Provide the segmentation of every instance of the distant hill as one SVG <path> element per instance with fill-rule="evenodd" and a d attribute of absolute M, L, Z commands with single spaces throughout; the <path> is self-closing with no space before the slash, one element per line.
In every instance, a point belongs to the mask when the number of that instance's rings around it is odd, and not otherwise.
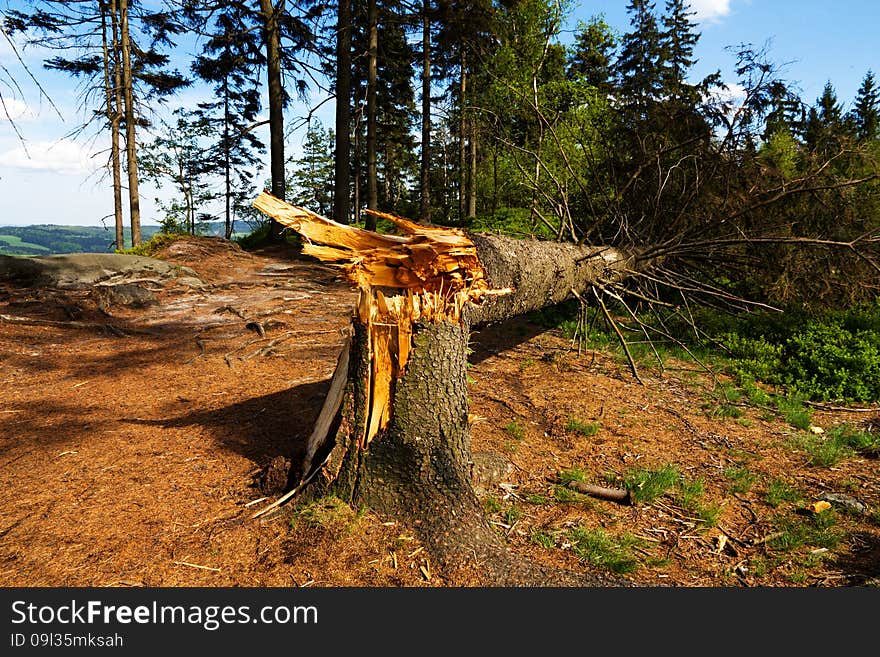
<path fill-rule="evenodd" d="M 77 253 L 101 253 L 114 251 L 114 232 L 113 227 L 45 225 L 34 225 L 30 226 L 0 226 L 0 254 L 26 256 Z M 224 222 L 213 222 L 200 226 L 200 235 L 223 235 Z M 141 227 L 143 240 L 148 240 L 161 229 L 157 225 L 146 225 Z M 251 227 L 243 222 L 236 222 L 235 229 L 237 235 L 245 235 L 251 231 Z M 126 227 L 125 236 L 125 248 L 131 247 L 130 230 Z"/>

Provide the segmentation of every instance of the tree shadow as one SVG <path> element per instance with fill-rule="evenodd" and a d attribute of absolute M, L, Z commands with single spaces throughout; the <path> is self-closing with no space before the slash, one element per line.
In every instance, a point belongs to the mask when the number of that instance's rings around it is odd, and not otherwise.
<path fill-rule="evenodd" d="M 839 557 L 833 562 L 841 571 L 847 575 L 852 585 L 860 586 L 870 582 L 876 587 L 880 578 L 880 538 L 867 532 L 855 532 L 849 536 L 851 542 L 856 548 L 850 553 Z"/>
<path fill-rule="evenodd" d="M 329 388 L 330 378 L 322 381 L 302 384 L 285 390 L 236 402 L 213 410 L 201 410 L 173 417 L 157 419 L 121 418 L 121 422 L 146 426 L 156 426 L 164 428 L 177 428 L 198 426 L 207 430 L 220 447 L 237 453 L 260 465 L 264 465 L 277 456 L 288 458 L 294 463 L 300 462 L 305 454 L 306 442 L 319 413 Z"/>
<path fill-rule="evenodd" d="M 472 331 L 469 344 L 471 351 L 468 357 L 468 362 L 474 366 L 500 353 L 518 346 L 541 334 L 548 332 L 549 328 L 529 320 L 525 317 L 517 317 L 481 327 Z"/>

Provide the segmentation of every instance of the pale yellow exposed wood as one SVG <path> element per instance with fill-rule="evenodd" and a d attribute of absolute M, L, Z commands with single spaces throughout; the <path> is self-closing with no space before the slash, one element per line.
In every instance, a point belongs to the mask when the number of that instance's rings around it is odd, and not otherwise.
<path fill-rule="evenodd" d="M 340 267 L 348 279 L 360 289 L 356 313 L 361 324 L 367 328 L 370 366 L 363 383 L 368 394 L 366 423 L 361 429 L 361 446 L 365 448 L 386 427 L 391 419 L 395 380 L 404 373 L 411 350 L 414 322 L 458 321 L 465 303 L 481 303 L 487 295 L 507 293 L 511 290 L 490 290 L 473 243 L 463 231 L 435 226 L 424 226 L 398 216 L 371 210 L 366 212 L 392 222 L 403 235 L 384 235 L 335 222 L 303 208 L 290 205 L 263 191 L 253 205 L 286 227 L 296 231 L 304 240 L 303 253 Z M 325 405 L 325 409 L 339 407 Z"/>

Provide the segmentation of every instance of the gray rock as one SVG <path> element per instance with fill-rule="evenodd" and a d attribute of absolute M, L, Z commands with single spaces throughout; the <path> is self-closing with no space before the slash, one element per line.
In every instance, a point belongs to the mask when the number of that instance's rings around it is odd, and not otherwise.
<path fill-rule="evenodd" d="M 177 279 L 178 284 L 190 287 L 199 288 L 205 284 L 200 279 L 193 276 L 186 276 Z"/>
<path fill-rule="evenodd" d="M 819 497 L 820 500 L 828 502 L 834 507 L 851 513 L 862 514 L 866 512 L 866 505 L 855 498 L 845 494 L 824 492 Z"/>
<path fill-rule="evenodd" d="M 138 307 L 145 307 L 157 303 L 157 298 L 155 293 L 148 289 L 137 284 L 125 283 L 113 285 L 104 285 L 96 286 L 94 292 L 97 301 L 100 307 L 119 305 Z"/>
<path fill-rule="evenodd" d="M 147 257 L 124 254 L 108 253 L 78 253 L 27 258 L 0 256 L 0 280 L 9 280 L 23 286 L 40 286 L 67 289 L 84 289 L 103 281 L 116 278 L 141 278 L 166 279 L 176 278 L 182 268 L 169 262 Z"/>

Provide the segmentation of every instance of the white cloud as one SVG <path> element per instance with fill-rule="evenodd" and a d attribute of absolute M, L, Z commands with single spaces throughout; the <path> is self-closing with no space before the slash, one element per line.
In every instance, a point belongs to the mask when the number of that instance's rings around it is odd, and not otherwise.
<path fill-rule="evenodd" d="M 725 87 L 714 87 L 708 90 L 708 99 L 713 102 L 729 104 L 735 107 L 740 106 L 745 99 L 746 95 L 745 87 L 737 83 L 725 83 Z"/>
<path fill-rule="evenodd" d="M 690 7 L 695 13 L 694 18 L 700 22 L 718 22 L 730 13 L 730 0 L 690 0 Z"/>
<path fill-rule="evenodd" d="M 43 141 L 27 142 L 26 148 L 19 146 L 0 153 L 0 167 L 38 171 L 45 171 L 65 175 L 90 175 L 101 165 L 91 154 L 86 147 L 69 139 L 62 139 L 57 141 Z"/>
<path fill-rule="evenodd" d="M 0 120 L 5 120 L 10 119 L 17 122 L 32 121 L 37 119 L 39 115 L 26 103 L 15 98 L 10 98 L 4 96 L 0 105 Z"/>

